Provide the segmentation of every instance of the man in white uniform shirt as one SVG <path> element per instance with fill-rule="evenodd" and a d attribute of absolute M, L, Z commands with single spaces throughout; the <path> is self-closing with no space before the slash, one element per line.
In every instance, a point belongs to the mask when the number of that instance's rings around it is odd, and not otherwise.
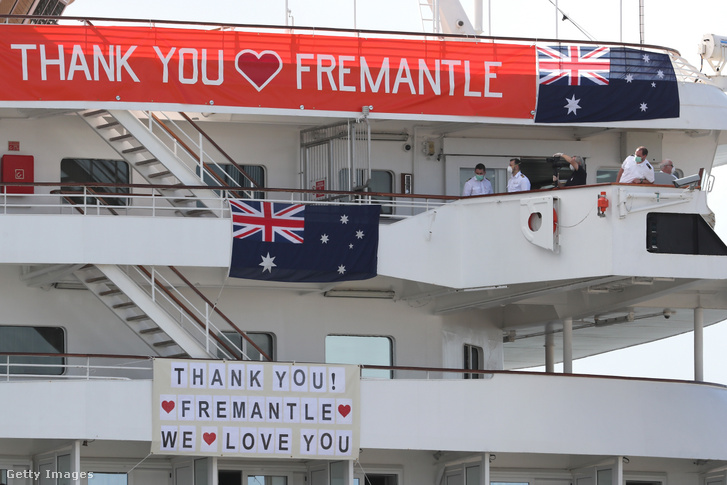
<path fill-rule="evenodd" d="M 463 190 L 463 196 L 474 196 L 479 195 L 492 194 L 493 190 L 490 181 L 485 178 L 486 168 L 484 164 L 480 163 L 475 166 L 475 176 L 466 181 Z"/>
<path fill-rule="evenodd" d="M 529 191 L 531 187 L 530 181 L 520 170 L 521 161 L 516 158 L 509 160 L 508 172 L 512 171 L 512 176 L 508 182 L 508 192 L 512 192 Z"/>
<path fill-rule="evenodd" d="M 624 160 L 618 174 L 617 179 L 617 183 L 648 184 L 654 184 L 654 171 L 653 167 L 646 158 L 648 151 L 646 147 L 641 146 L 636 149 L 635 154 L 628 157 Z"/>

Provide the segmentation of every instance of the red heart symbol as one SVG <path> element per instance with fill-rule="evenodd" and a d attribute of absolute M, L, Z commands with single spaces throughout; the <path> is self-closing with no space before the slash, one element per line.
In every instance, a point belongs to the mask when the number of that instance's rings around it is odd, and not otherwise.
<path fill-rule="evenodd" d="M 203 436 L 203 440 L 209 445 L 211 445 L 216 439 L 216 434 L 214 433 L 204 433 Z"/>
<path fill-rule="evenodd" d="M 344 418 L 349 414 L 351 410 L 351 406 L 349 405 L 339 405 L 338 407 L 338 411 Z"/>
<path fill-rule="evenodd" d="M 282 70 L 283 63 L 279 55 L 275 51 L 266 50 L 259 53 L 252 50 L 246 49 L 241 51 L 237 54 L 235 66 L 238 72 L 250 82 L 259 92 Z"/>
<path fill-rule="evenodd" d="M 175 402 L 173 401 L 162 401 L 161 405 L 164 410 L 166 413 L 170 413 L 175 407 Z"/>

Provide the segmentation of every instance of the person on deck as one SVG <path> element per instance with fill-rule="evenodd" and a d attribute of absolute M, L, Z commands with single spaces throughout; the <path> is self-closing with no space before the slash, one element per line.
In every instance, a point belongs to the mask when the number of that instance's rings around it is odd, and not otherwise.
<path fill-rule="evenodd" d="M 646 158 L 648 151 L 646 147 L 641 146 L 636 149 L 634 155 L 628 156 L 623 162 L 616 179 L 618 183 L 645 184 L 654 184 L 654 171 L 653 167 Z"/>
<path fill-rule="evenodd" d="M 508 182 L 508 192 L 513 192 L 528 191 L 532 188 L 529 180 L 520 170 L 521 160 L 513 157 L 509 162 L 508 172 L 512 172 L 512 176 Z"/>
<path fill-rule="evenodd" d="M 661 172 L 672 176 L 672 178 L 676 180 L 677 178 L 675 174 L 673 173 L 674 169 L 673 161 L 669 159 L 664 159 L 661 164 L 660 166 L 660 170 Z"/>
<path fill-rule="evenodd" d="M 557 159 L 562 158 L 570 164 L 572 168 L 572 174 L 565 183 L 560 183 L 556 174 L 553 176 L 553 180 L 556 186 L 566 186 L 564 187 L 586 185 L 586 180 L 587 176 L 585 164 L 583 158 L 580 156 L 571 156 L 561 153 L 557 153 L 552 156 Z"/>
<path fill-rule="evenodd" d="M 486 172 L 486 168 L 484 164 L 478 163 L 475 168 L 475 175 L 465 182 L 462 195 L 466 197 L 479 195 L 492 194 L 493 190 L 490 181 L 485 178 Z"/>

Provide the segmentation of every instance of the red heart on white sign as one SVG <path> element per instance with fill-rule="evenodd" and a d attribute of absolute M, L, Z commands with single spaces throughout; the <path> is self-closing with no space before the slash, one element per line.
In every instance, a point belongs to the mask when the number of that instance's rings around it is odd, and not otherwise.
<path fill-rule="evenodd" d="M 338 407 L 338 411 L 344 418 L 349 414 L 351 410 L 351 406 L 349 405 L 339 405 Z"/>
<path fill-rule="evenodd" d="M 204 433 L 203 436 L 203 440 L 208 444 L 206 445 L 211 445 L 216 439 L 216 434 L 214 433 Z"/>
<path fill-rule="evenodd" d="M 259 92 L 282 70 L 283 64 L 282 60 L 276 52 L 270 50 L 266 50 L 259 53 L 250 49 L 246 49 L 239 52 L 236 57 L 235 66 L 238 72 L 250 82 L 256 89 Z"/>
<path fill-rule="evenodd" d="M 166 413 L 170 413 L 175 407 L 175 402 L 173 401 L 162 401 L 161 405 L 163 409 Z"/>

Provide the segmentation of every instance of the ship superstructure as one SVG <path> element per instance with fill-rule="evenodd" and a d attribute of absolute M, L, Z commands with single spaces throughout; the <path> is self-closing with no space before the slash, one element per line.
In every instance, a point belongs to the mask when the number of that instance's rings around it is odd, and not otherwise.
<path fill-rule="evenodd" d="M 93 20 L 82 25 L 0 25 L 0 59 L 7 84 L 0 105 L 3 192 L 0 199 L 0 300 L 5 311 L 0 324 L 0 467 L 3 484 L 31 483 L 349 485 L 365 480 L 371 485 L 604 484 L 727 484 L 727 388 L 703 382 L 702 329 L 727 318 L 727 247 L 714 231 L 714 216 L 707 204 L 713 165 L 727 146 L 727 94 L 669 50 L 654 46 L 272 27 L 125 23 L 98 27 Z M 573 374 L 572 360 L 688 332 L 696 334 L 693 382 Z M 643 184 L 616 184 L 621 162 L 639 146 L 648 147 L 648 164 L 673 159 L 679 175 Z M 557 153 L 582 156 L 587 168 L 587 186 L 557 188 L 572 172 Z M 482 162 L 495 193 L 462 198 L 462 186 Z M 530 192 L 507 193 L 508 163 L 515 157 L 532 184 Z M 644 99 L 632 107 L 615 103 L 631 85 L 645 86 Z M 559 77 L 567 90 L 587 80 L 610 91 L 561 91 Z M 546 373 L 517 371 L 542 364 Z"/>

